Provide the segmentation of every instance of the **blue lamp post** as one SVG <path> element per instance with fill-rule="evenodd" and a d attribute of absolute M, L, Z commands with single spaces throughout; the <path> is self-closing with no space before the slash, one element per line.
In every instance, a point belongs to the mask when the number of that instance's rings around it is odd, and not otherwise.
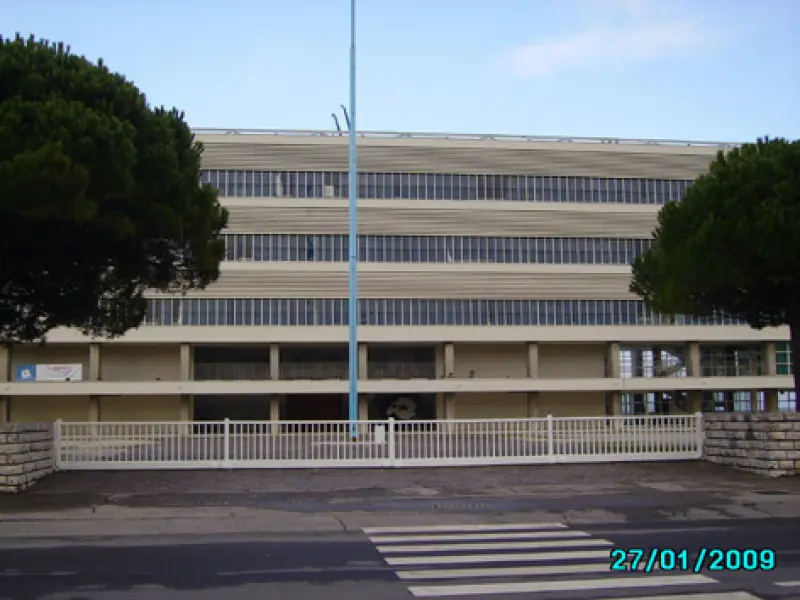
<path fill-rule="evenodd" d="M 358 392 L 359 360 L 357 327 L 358 323 L 357 270 L 358 251 L 357 228 L 357 195 L 358 189 L 357 168 L 356 131 L 356 0 L 350 0 L 350 45 L 349 102 L 350 106 L 349 117 L 349 256 L 349 309 L 348 313 L 349 335 L 349 419 L 351 423 L 351 437 L 357 439 L 358 429 L 356 423 L 358 419 Z"/>

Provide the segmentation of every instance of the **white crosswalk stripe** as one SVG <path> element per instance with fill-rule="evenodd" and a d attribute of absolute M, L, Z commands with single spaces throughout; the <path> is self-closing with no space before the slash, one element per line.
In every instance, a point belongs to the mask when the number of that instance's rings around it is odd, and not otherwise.
<path fill-rule="evenodd" d="M 438 556 L 390 557 L 383 557 L 390 566 L 416 565 L 433 565 L 489 563 L 530 562 L 561 560 L 592 559 L 602 561 L 606 570 L 608 566 L 608 550 L 600 551 L 583 551 L 538 553 L 459 555 Z"/>
<path fill-rule="evenodd" d="M 468 596 L 521 595 L 532 599 L 541 594 L 564 594 L 564 598 L 589 597 L 613 600 L 609 593 L 621 593 L 628 600 L 761 600 L 746 592 L 690 593 L 689 586 L 696 589 L 721 583 L 708 575 L 685 572 L 623 573 L 610 570 L 611 541 L 594 537 L 590 533 L 568 527 L 562 523 L 534 523 L 530 524 L 503 524 L 373 527 L 363 529 L 389 566 L 395 568 L 398 578 L 406 584 L 410 593 L 416 598 L 442 598 Z M 634 597 L 631 593 L 649 594 Z"/>
<path fill-rule="evenodd" d="M 409 546 L 389 545 L 377 546 L 378 551 L 382 553 L 422 553 L 455 551 L 522 550 L 556 548 L 573 547 L 579 545 L 583 547 L 612 546 L 611 542 L 604 540 L 587 539 L 579 541 L 573 540 L 540 540 L 528 542 L 502 542 L 445 544 L 407 545 Z"/>
<path fill-rule="evenodd" d="M 381 527 L 373 527 L 363 528 L 364 533 L 369 534 L 422 533 L 445 532 L 458 532 L 462 533 L 466 532 L 489 531 L 518 531 L 545 530 L 568 529 L 565 524 L 557 522 L 547 522 L 545 523 L 521 524 L 476 524 L 454 525 L 427 526 Z"/>
<path fill-rule="evenodd" d="M 496 533 L 451 534 L 429 535 L 383 536 L 375 536 L 370 539 L 375 545 L 401 542 L 410 543 L 427 542 L 436 541 L 440 542 L 449 541 L 507 540 L 518 539 L 524 539 L 528 540 L 537 539 L 577 538 L 590 537 L 590 534 L 582 531 L 562 530 L 558 531 L 543 531 Z"/>

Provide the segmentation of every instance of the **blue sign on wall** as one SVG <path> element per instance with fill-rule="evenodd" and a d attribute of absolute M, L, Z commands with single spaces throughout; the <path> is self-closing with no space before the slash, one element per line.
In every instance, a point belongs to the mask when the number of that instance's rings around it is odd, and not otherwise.
<path fill-rule="evenodd" d="M 23 382 L 36 382 L 36 364 L 28 364 L 26 365 L 21 365 L 17 366 L 16 371 L 16 381 Z"/>

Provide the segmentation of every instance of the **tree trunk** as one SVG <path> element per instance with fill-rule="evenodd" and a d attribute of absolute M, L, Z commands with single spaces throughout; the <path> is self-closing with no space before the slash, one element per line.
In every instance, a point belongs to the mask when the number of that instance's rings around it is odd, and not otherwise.
<path fill-rule="evenodd" d="M 795 406 L 795 410 L 800 412 L 800 370 L 798 370 L 798 360 L 800 360 L 800 315 L 792 317 L 789 322 L 790 332 L 790 342 L 793 375 L 794 381 Z"/>

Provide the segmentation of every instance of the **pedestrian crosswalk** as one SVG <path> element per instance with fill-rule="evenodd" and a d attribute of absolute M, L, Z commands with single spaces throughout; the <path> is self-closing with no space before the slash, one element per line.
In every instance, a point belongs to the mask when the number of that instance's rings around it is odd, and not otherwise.
<path fill-rule="evenodd" d="M 627 573 L 615 572 L 610 569 L 610 553 L 613 543 L 561 523 L 532 523 L 528 524 L 484 524 L 407 527 L 371 527 L 362 529 L 415 598 L 488 597 L 524 594 L 529 597 L 611 600 L 620 594 L 628 600 L 761 600 L 750 593 L 726 591 L 714 594 L 711 589 L 719 581 L 704 574 L 681 572 Z M 697 592 L 707 587 L 709 592 Z"/>

